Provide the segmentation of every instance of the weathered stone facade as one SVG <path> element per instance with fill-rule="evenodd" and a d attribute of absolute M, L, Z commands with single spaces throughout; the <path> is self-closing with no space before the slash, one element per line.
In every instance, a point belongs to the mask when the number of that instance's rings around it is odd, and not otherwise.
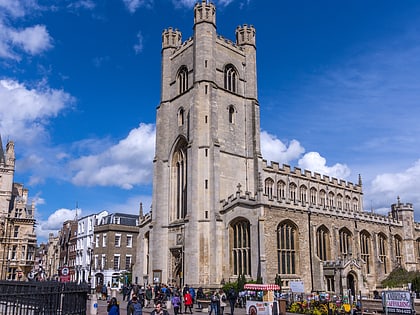
<path fill-rule="evenodd" d="M 392 206 L 389 217 L 363 211 L 363 194 L 361 177 L 356 184 L 276 163 L 263 160 L 260 148 L 260 109 L 257 96 L 256 53 L 255 28 L 245 25 L 236 29 L 236 42 L 227 41 L 216 33 L 215 5 L 203 0 L 194 6 L 194 36 L 182 43 L 182 32 L 170 28 L 162 32 L 162 74 L 161 101 L 157 109 L 156 153 L 154 163 L 153 200 L 152 211 L 141 221 L 134 275 L 150 282 L 184 283 L 194 287 L 218 287 L 224 282 L 236 280 L 241 273 L 250 279 L 262 278 L 264 282 L 272 282 L 279 275 L 286 290 L 291 280 L 303 281 L 305 292 L 324 291 L 345 294 L 359 292 L 363 294 L 378 288 L 380 281 L 394 268 L 400 265 L 410 270 L 418 270 L 420 228 L 414 220 L 412 205 L 398 203 Z"/>

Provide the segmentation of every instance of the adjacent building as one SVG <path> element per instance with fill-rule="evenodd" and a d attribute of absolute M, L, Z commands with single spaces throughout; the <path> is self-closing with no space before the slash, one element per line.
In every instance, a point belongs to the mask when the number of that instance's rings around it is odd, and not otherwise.
<path fill-rule="evenodd" d="M 28 190 L 21 184 L 14 182 L 15 162 L 14 142 L 8 141 L 5 152 L 0 136 L 0 279 L 5 280 L 19 280 L 24 281 L 31 277 L 35 262 L 36 239 L 35 228 L 36 221 L 34 217 L 35 207 L 33 203 L 29 203 L 28 196 Z"/>
<path fill-rule="evenodd" d="M 380 282 L 395 268 L 401 266 L 409 270 L 420 270 L 420 224 L 414 221 L 414 210 L 411 204 L 397 201 L 386 216 L 364 211 L 362 177 L 353 183 L 262 159 L 260 141 L 260 106 L 257 93 L 256 31 L 251 25 L 238 26 L 235 31 L 236 41 L 231 41 L 216 33 L 216 6 L 204 0 L 197 3 L 194 8 L 193 36 L 183 42 L 180 30 L 169 28 L 162 32 L 161 100 L 157 109 L 152 212 L 140 220 L 136 263 L 133 272 L 149 282 L 159 282 L 197 287 L 215 288 L 226 282 L 237 280 L 240 275 L 270 283 L 281 277 L 283 289 L 288 290 L 291 281 L 302 281 L 305 293 L 325 291 L 341 295 L 367 294 L 380 287 Z M 98 235 L 97 243 L 101 242 L 105 231 Z M 98 262 L 110 255 L 97 255 Z"/>
<path fill-rule="evenodd" d="M 93 264 L 92 275 L 94 275 L 94 286 L 105 284 L 110 285 L 114 288 L 120 288 L 125 279 L 122 279 L 125 275 L 131 273 L 133 265 L 135 261 L 135 253 L 137 246 L 138 226 L 139 216 L 135 215 L 120 213 L 115 213 L 102 217 L 98 222 L 94 229 Z"/>

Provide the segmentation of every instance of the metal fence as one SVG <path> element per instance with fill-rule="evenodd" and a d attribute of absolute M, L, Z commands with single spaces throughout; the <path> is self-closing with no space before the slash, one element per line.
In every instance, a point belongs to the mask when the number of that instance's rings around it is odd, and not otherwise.
<path fill-rule="evenodd" d="M 5 315 L 87 315 L 87 302 L 89 290 L 89 286 L 85 284 L 50 282 L 29 282 L 7 281 L 0 281 L 0 314 Z"/>

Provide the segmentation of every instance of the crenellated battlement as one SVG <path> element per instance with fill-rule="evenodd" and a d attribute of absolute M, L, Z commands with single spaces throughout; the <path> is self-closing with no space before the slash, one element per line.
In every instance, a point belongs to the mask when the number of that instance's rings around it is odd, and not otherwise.
<path fill-rule="evenodd" d="M 411 203 L 403 203 L 397 202 L 399 203 L 393 204 L 391 206 L 392 211 L 403 211 L 405 210 L 414 211 L 413 204 Z"/>
<path fill-rule="evenodd" d="M 215 26 L 216 22 L 216 17 L 215 13 L 216 11 L 215 6 L 214 4 L 210 2 L 208 4 L 207 0 L 202 0 L 201 3 L 197 2 L 194 8 L 194 24 L 205 22 L 213 23 Z"/>
<path fill-rule="evenodd" d="M 263 169 L 269 172 L 273 172 L 278 173 L 283 175 L 287 175 L 296 177 L 300 179 L 313 180 L 318 182 L 336 186 L 353 190 L 360 190 L 361 186 L 357 184 L 333 177 L 326 175 L 322 175 L 319 173 L 308 170 L 303 170 L 299 167 L 295 167 L 292 169 L 290 165 L 284 164 L 280 167 L 279 163 L 275 162 L 271 162 L 271 165 L 268 165 L 266 160 L 263 160 Z"/>
<path fill-rule="evenodd" d="M 178 48 L 182 43 L 182 33 L 178 30 L 171 27 L 167 29 L 165 29 L 162 33 L 162 48 Z"/>
<path fill-rule="evenodd" d="M 236 43 L 241 46 L 244 45 L 249 45 L 256 46 L 256 41 L 255 36 L 256 32 L 254 26 L 245 24 L 241 27 L 239 25 L 236 29 Z"/>

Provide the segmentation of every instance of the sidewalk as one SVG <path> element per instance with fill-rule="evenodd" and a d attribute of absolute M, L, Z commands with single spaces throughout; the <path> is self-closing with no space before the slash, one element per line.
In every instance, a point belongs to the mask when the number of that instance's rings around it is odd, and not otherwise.
<path fill-rule="evenodd" d="M 97 300 L 97 309 L 96 307 L 97 312 L 96 314 L 91 312 L 91 306 L 92 300 L 89 299 L 87 303 L 87 315 L 107 315 L 107 301 L 101 300 Z M 116 297 L 119 303 L 120 311 L 120 315 L 127 315 L 127 301 L 122 301 L 122 294 L 117 294 Z M 199 309 L 194 304 L 193 314 L 200 315 L 207 315 L 208 313 Z M 235 308 L 234 315 L 245 315 L 245 308 Z M 143 308 L 143 315 L 149 315 L 153 310 L 153 304 L 151 307 L 147 307 Z M 230 315 L 230 308 L 228 305 L 225 309 L 224 315 Z M 174 315 L 174 311 L 171 307 L 168 311 L 169 315 Z"/>

